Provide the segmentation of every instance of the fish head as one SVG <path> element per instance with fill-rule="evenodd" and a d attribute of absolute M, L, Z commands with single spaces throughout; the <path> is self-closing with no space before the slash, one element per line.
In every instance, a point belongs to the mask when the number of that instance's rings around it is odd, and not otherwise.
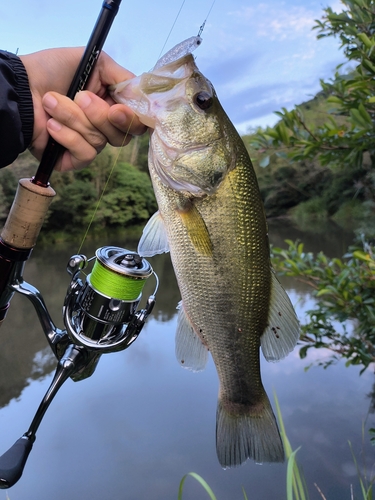
<path fill-rule="evenodd" d="M 177 60 L 127 81 L 113 86 L 111 94 L 115 101 L 123 103 L 130 107 L 144 124 L 152 129 L 149 158 L 162 182 L 177 191 L 186 191 L 196 197 L 215 193 L 225 175 L 235 165 L 235 155 L 233 143 L 230 139 L 232 126 L 220 104 L 213 87 L 209 80 L 199 71 L 191 54 L 187 54 Z"/>

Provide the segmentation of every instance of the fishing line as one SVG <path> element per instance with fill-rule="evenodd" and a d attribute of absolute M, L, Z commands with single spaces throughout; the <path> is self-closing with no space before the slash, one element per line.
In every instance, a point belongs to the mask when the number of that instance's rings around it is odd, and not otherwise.
<path fill-rule="evenodd" d="M 93 213 L 83 237 L 77 253 L 80 254 L 82 248 L 90 230 L 102 201 L 110 180 L 121 153 L 124 146 L 125 141 L 129 134 L 130 129 L 134 119 L 134 115 L 126 133 L 122 144 L 119 149 L 114 161 L 107 179 Z M 167 36 L 164 44 L 160 52 L 158 59 L 159 60 L 163 53 L 166 45 L 174 28 L 184 6 L 187 0 L 183 0 L 169 32 Z M 217 0 L 213 0 L 208 12 L 203 23 L 200 27 L 198 34 L 199 37 L 203 31 L 208 18 Z"/>
<path fill-rule="evenodd" d="M 80 254 L 82 248 L 90 230 L 95 218 L 107 188 L 117 162 L 120 155 L 126 139 L 129 133 L 129 131 L 134 119 L 134 115 L 126 133 L 122 144 L 120 147 L 112 166 L 110 172 L 100 196 L 88 225 L 81 242 L 77 254 Z M 166 45 L 176 23 L 179 17 L 186 0 L 183 1 L 177 14 L 174 21 L 169 33 L 162 48 L 158 59 L 160 59 Z"/>
<path fill-rule="evenodd" d="M 210 14 L 213 8 L 215 3 L 216 3 L 216 0 L 213 0 L 213 1 L 209 10 L 204 21 L 199 30 L 198 35 L 198 36 L 202 36 L 201 35 L 205 27 L 205 25 Z"/>
<path fill-rule="evenodd" d="M 177 14 L 170 30 L 167 36 L 164 44 L 157 59 L 158 60 L 159 60 L 163 53 L 166 45 L 168 41 L 176 23 L 179 17 L 186 0 L 183 0 L 183 1 Z"/>
<path fill-rule="evenodd" d="M 104 265 L 97 259 L 90 274 L 90 282 L 93 287 L 105 296 L 120 300 L 131 301 L 136 300 L 139 296 L 146 282 L 146 279 L 137 279 L 120 274 L 116 273 L 113 269 Z"/>
<path fill-rule="evenodd" d="M 118 149 L 117 155 L 116 155 L 106 181 L 101 193 L 98 201 L 95 206 L 93 214 L 90 220 L 79 247 L 77 254 L 80 254 L 85 241 L 87 237 L 95 218 L 107 188 L 112 175 L 117 163 L 123 147 L 126 140 L 129 135 L 129 132 L 135 117 L 134 114 L 129 124 L 128 129 L 125 134 L 123 141 L 121 145 Z"/>

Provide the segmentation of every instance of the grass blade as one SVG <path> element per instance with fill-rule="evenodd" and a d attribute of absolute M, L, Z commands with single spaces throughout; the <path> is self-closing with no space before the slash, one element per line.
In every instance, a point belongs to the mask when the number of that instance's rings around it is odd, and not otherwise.
<path fill-rule="evenodd" d="M 276 393 L 274 392 L 274 397 L 278 420 L 279 422 L 280 433 L 283 443 L 287 460 L 288 460 L 287 471 L 287 500 L 307 500 L 308 498 L 308 492 L 303 475 L 300 471 L 296 459 L 296 454 L 299 449 L 293 451 L 286 433 L 280 407 Z"/>
<path fill-rule="evenodd" d="M 293 500 L 293 493 L 296 489 L 295 480 L 295 467 L 296 463 L 295 458 L 296 454 L 299 449 L 298 447 L 298 449 L 292 452 L 288 458 L 287 471 L 286 485 L 287 487 L 287 500 Z M 297 493 L 296 496 L 298 498 Z"/>
<path fill-rule="evenodd" d="M 190 472 L 183 477 L 180 483 L 178 496 L 178 500 L 182 500 L 183 484 L 184 486 L 185 481 L 188 476 L 191 476 L 199 482 L 204 489 L 208 494 L 211 500 L 217 500 L 216 497 L 211 489 L 207 483 L 202 477 L 197 474 L 193 472 Z"/>
<path fill-rule="evenodd" d="M 244 496 L 244 500 L 248 500 L 248 498 L 245 491 L 244 487 L 242 487 L 243 494 Z"/>

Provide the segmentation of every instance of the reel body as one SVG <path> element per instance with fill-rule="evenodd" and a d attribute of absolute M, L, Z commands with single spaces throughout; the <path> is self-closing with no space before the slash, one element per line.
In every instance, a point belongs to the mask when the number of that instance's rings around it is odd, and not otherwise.
<path fill-rule="evenodd" d="M 71 258 L 68 264 L 68 271 L 72 276 L 71 284 L 67 294 L 63 309 L 64 322 L 70 339 L 74 344 L 97 352 L 104 353 L 112 352 L 124 349 L 134 341 L 143 326 L 145 320 L 152 310 L 155 300 L 156 288 L 154 293 L 148 300 L 146 309 L 139 312 L 137 310 L 142 294 L 142 290 L 147 279 L 154 273 L 149 263 L 136 253 L 117 247 L 102 247 L 96 251 L 96 260 L 91 273 L 86 278 L 86 283 L 82 282 L 80 278 L 81 271 L 86 267 L 87 261 L 84 256 L 76 255 Z"/>

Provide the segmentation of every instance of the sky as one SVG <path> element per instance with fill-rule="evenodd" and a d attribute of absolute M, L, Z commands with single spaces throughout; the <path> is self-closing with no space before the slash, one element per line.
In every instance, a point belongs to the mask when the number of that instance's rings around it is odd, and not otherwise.
<path fill-rule="evenodd" d="M 284 107 L 288 109 L 310 98 L 320 89 L 319 80 L 333 77 L 335 67 L 345 60 L 339 49 L 339 40 L 332 38 L 317 40 L 314 20 L 322 17 L 324 7 L 329 6 L 336 12 L 342 11 L 343 6 L 340 0 L 216 0 L 213 5 L 213 0 L 169 0 L 128 2 L 123 0 L 103 49 L 119 63 L 137 75 L 151 69 L 161 54 L 183 40 L 198 33 L 200 26 L 208 18 L 202 35 L 203 43 L 195 52 L 197 65 L 201 71 L 213 84 L 224 109 L 241 134 L 255 127 L 272 125 L 278 120 L 274 112 Z M 0 3 L 0 49 L 24 54 L 52 47 L 86 45 L 101 9 L 102 0 L 14 0 Z"/>

